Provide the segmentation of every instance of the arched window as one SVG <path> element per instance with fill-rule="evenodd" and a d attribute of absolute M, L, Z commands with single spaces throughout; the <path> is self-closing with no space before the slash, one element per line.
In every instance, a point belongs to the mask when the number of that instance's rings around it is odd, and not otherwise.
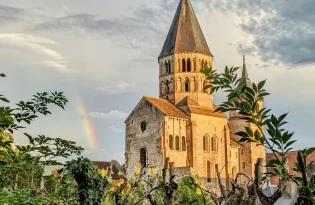
<path fill-rule="evenodd" d="M 140 159 L 141 167 L 146 167 L 147 165 L 147 152 L 145 148 L 141 148 L 140 151 Z"/>
<path fill-rule="evenodd" d="M 233 166 L 232 171 L 232 178 L 235 179 L 237 170 L 235 166 Z"/>
<path fill-rule="evenodd" d="M 185 92 L 189 92 L 190 90 L 190 83 L 188 78 L 186 78 L 185 83 Z"/>
<path fill-rule="evenodd" d="M 171 134 L 169 137 L 169 146 L 172 151 L 174 147 L 173 144 L 173 137 Z"/>
<path fill-rule="evenodd" d="M 168 74 L 168 64 L 169 63 L 165 62 L 165 73 Z"/>
<path fill-rule="evenodd" d="M 182 136 L 182 151 L 186 151 L 186 141 L 184 136 Z"/>
<path fill-rule="evenodd" d="M 204 67 L 204 61 L 202 59 L 201 66 L 201 71 Z"/>
<path fill-rule="evenodd" d="M 167 79 L 165 83 L 166 85 L 166 94 L 169 94 L 170 88 L 170 84 L 168 80 Z"/>
<path fill-rule="evenodd" d="M 207 68 L 208 66 L 208 64 L 207 60 L 204 64 L 204 68 Z"/>
<path fill-rule="evenodd" d="M 208 147 L 209 141 L 208 140 L 208 136 L 204 136 L 203 139 L 203 150 L 207 152 L 208 152 Z"/>
<path fill-rule="evenodd" d="M 189 58 L 187 61 L 187 72 L 190 72 L 191 70 L 191 62 Z"/>
<path fill-rule="evenodd" d="M 211 149 L 212 151 L 216 151 L 216 141 L 215 137 L 212 137 L 211 140 Z"/>
<path fill-rule="evenodd" d="M 211 165 L 209 161 L 207 161 L 207 182 L 211 182 Z"/>
<path fill-rule="evenodd" d="M 179 136 L 176 136 L 175 141 L 176 150 L 180 150 L 179 145 L 180 145 L 179 140 Z"/>
<path fill-rule="evenodd" d="M 186 63 L 185 59 L 182 59 L 182 72 L 186 72 Z"/>

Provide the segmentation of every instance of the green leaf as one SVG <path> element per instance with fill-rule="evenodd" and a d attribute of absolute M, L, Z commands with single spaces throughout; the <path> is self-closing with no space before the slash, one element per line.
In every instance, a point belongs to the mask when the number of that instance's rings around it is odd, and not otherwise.
<path fill-rule="evenodd" d="M 254 134 L 256 140 L 259 141 L 260 141 L 261 136 L 259 131 L 257 129 Z"/>
<path fill-rule="evenodd" d="M 265 84 L 266 80 L 259 82 L 258 87 L 258 91 L 260 91 L 263 87 Z"/>
<path fill-rule="evenodd" d="M 295 140 L 291 140 L 293 141 L 289 141 L 285 146 L 284 149 L 286 149 L 294 143 L 297 141 Z"/>
<path fill-rule="evenodd" d="M 305 157 L 306 157 L 312 153 L 314 150 L 315 152 L 315 147 L 310 148 L 306 149 L 304 153 Z"/>
<path fill-rule="evenodd" d="M 5 77 L 7 76 L 3 73 L 0 73 L 0 77 Z"/>
<path fill-rule="evenodd" d="M 253 132 L 251 128 L 249 127 L 245 127 L 246 131 L 248 134 L 248 135 L 252 137 L 253 136 Z"/>

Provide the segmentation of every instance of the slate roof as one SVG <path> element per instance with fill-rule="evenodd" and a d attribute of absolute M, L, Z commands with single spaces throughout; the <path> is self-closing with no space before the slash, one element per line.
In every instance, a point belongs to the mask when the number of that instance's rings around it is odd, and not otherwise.
<path fill-rule="evenodd" d="M 211 56 L 213 56 L 208 46 L 205 38 L 196 16 L 192 7 L 190 0 L 180 0 L 180 2 L 166 39 L 163 47 L 159 57 L 160 58 L 170 55 L 174 53 L 187 52 L 197 52 L 205 54 Z"/>
<path fill-rule="evenodd" d="M 177 108 L 171 103 L 168 101 L 164 99 L 150 97 L 148 96 L 144 96 L 144 100 L 145 99 L 150 103 L 156 107 L 164 114 L 167 116 L 176 117 L 180 118 L 189 119 L 187 115 L 182 112 L 182 111 Z"/>

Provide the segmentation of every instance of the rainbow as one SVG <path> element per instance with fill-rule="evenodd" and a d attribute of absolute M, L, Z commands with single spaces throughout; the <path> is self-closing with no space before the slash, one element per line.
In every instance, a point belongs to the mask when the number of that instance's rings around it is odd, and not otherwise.
<path fill-rule="evenodd" d="M 89 142 L 90 146 L 92 149 L 96 149 L 97 147 L 97 137 L 95 133 L 95 130 L 92 123 L 88 118 L 88 113 L 85 105 L 83 100 L 79 97 L 78 105 L 78 109 L 81 116 L 82 114 L 83 120 L 83 125 L 84 131 L 86 135 Z"/>

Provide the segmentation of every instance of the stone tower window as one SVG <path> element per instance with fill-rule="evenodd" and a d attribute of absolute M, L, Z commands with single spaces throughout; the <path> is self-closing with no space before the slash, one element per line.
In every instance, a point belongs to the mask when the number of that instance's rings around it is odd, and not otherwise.
<path fill-rule="evenodd" d="M 243 162 L 243 169 L 245 169 L 245 162 Z"/>
<path fill-rule="evenodd" d="M 141 125 L 141 129 L 143 133 L 146 129 L 147 125 L 145 121 L 142 121 L 140 127 Z"/>
<path fill-rule="evenodd" d="M 215 137 L 212 137 L 211 140 L 211 149 L 212 151 L 216 151 L 216 141 Z"/>
<path fill-rule="evenodd" d="M 182 151 L 186 151 L 186 141 L 184 136 L 182 136 Z"/>
<path fill-rule="evenodd" d="M 185 59 L 182 59 L 182 72 L 186 72 L 186 63 Z"/>
<path fill-rule="evenodd" d="M 235 166 L 233 166 L 232 171 L 232 178 L 235 179 L 236 175 L 236 173 L 237 171 Z"/>
<path fill-rule="evenodd" d="M 141 148 L 140 151 L 140 161 L 141 167 L 146 167 L 147 165 L 147 150 L 145 148 Z"/>
<path fill-rule="evenodd" d="M 209 141 L 208 136 L 204 136 L 203 139 L 203 150 L 207 152 L 209 151 Z"/>
<path fill-rule="evenodd" d="M 191 70 L 191 62 L 189 58 L 187 61 L 187 72 L 190 72 Z"/>
<path fill-rule="evenodd" d="M 176 136 L 175 140 L 176 150 L 180 150 L 180 149 L 179 146 L 180 148 L 179 144 L 180 146 L 179 140 L 179 136 Z"/>
<path fill-rule="evenodd" d="M 166 94 L 169 94 L 170 90 L 170 84 L 168 80 L 167 79 L 165 83 L 166 85 Z"/>
<path fill-rule="evenodd" d="M 190 90 L 190 83 L 188 78 L 186 78 L 185 83 L 185 92 L 189 92 Z"/>
<path fill-rule="evenodd" d="M 209 161 L 207 161 L 207 182 L 211 182 L 211 165 Z"/>
<path fill-rule="evenodd" d="M 169 137 L 169 146 L 172 151 L 174 147 L 173 144 L 173 137 L 171 134 Z"/>

